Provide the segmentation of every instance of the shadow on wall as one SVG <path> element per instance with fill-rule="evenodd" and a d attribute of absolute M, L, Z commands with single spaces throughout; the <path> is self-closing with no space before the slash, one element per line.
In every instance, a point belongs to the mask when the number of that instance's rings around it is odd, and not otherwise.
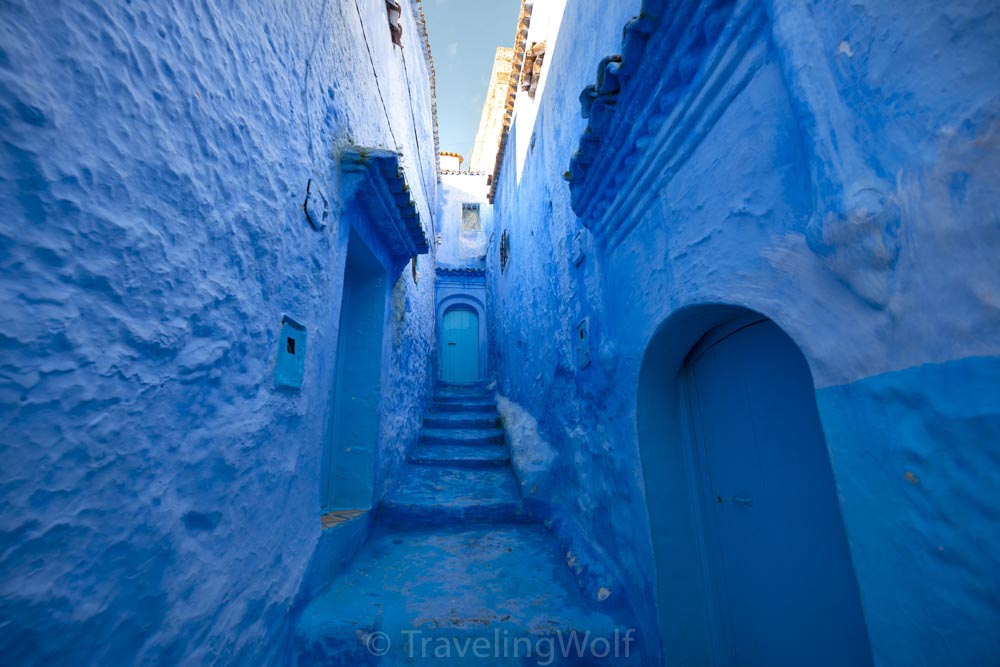
<path fill-rule="evenodd" d="M 678 664 L 717 664 L 736 660 L 743 664 L 871 665 L 871 650 L 825 439 L 819 419 L 811 373 L 799 348 L 776 324 L 761 314 L 733 306 L 707 305 L 682 309 L 662 325 L 647 348 L 640 379 L 637 415 L 640 447 L 657 573 L 657 600 L 665 660 Z"/>

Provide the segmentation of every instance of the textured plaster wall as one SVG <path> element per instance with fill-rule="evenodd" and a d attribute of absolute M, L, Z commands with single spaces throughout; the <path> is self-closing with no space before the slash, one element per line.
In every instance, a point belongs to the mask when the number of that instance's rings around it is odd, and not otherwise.
<path fill-rule="evenodd" d="M 487 175 L 475 175 L 443 174 L 438 192 L 438 207 L 437 218 L 441 240 L 436 256 L 440 265 L 459 267 L 482 267 L 486 249 L 486 243 L 493 231 L 493 208 L 487 200 Z M 481 234 L 462 233 L 462 207 L 464 203 L 480 203 L 480 219 L 483 229 Z"/>
<path fill-rule="evenodd" d="M 406 51 L 391 48 L 383 4 L 347 2 L 297 0 L 280 3 L 43 3 L 14 0 L 0 7 L 0 271 L 0 506 L 0 653 L 9 664 L 263 664 L 279 646 L 286 616 L 321 537 L 318 513 L 320 454 L 326 428 L 349 217 L 338 197 L 336 155 L 343 145 L 400 147 L 406 175 L 430 237 L 436 180 L 428 73 L 412 2 L 403 2 Z M 432 258 L 424 256 L 416 286 L 408 266 L 390 289 L 383 378 L 387 406 L 376 469 L 383 480 L 415 434 L 430 386 L 434 311 Z M 299 393 L 275 390 L 273 372 L 281 317 L 287 314 L 309 327 L 304 385 Z M 300 209 L 309 177 L 324 189 L 334 215 L 324 231 L 312 230 Z M 332 558 L 334 531 L 327 531 L 312 577 L 324 578 Z"/>
<path fill-rule="evenodd" d="M 537 114 L 518 114 L 511 133 L 518 146 L 533 132 L 522 170 L 511 150 L 506 155 L 496 200 L 496 239 L 509 230 L 511 263 L 501 274 L 497 242 L 489 250 L 495 360 L 500 391 L 536 418 L 538 435 L 558 452 L 552 467 L 560 480 L 540 490 L 613 565 L 649 638 L 656 636 L 655 583 L 646 499 L 657 522 L 663 490 L 644 488 L 636 423 L 639 377 L 648 343 L 662 326 L 680 359 L 711 322 L 684 316 L 686 306 L 723 302 L 759 311 L 775 320 L 799 345 L 811 366 L 877 664 L 984 664 L 1000 657 L 995 629 L 1000 623 L 1000 597 L 993 574 L 1000 565 L 992 535 L 1000 534 L 994 479 L 1000 463 L 990 451 L 1000 417 L 996 358 L 1000 352 L 1000 282 L 993 258 L 1000 254 L 997 177 L 1000 172 L 998 41 L 1000 10 L 985 0 L 950 3 L 839 2 L 807 3 L 810 25 L 791 24 L 793 34 L 815 29 L 820 50 L 813 62 L 791 61 L 773 42 L 763 65 L 728 107 L 675 173 L 653 163 L 641 167 L 657 175 L 648 204 L 621 212 L 635 229 L 613 250 L 601 245 L 577 222 L 563 177 L 584 128 L 576 96 L 593 79 L 599 55 L 619 53 L 621 29 L 640 4 L 594 2 L 568 3 L 555 50 L 548 53 L 546 88 L 536 99 Z M 828 67 L 847 120 L 842 124 L 880 188 L 886 217 L 866 218 L 860 209 L 828 210 L 832 187 L 813 163 L 818 153 L 786 71 L 800 65 Z M 577 368 L 575 326 L 589 316 L 591 366 Z M 661 628 L 669 652 L 677 628 Z"/>
<path fill-rule="evenodd" d="M 487 280 L 490 291 L 493 366 L 498 378 L 498 391 L 537 421 L 536 436 L 557 452 L 547 483 L 525 487 L 525 498 L 548 510 L 563 528 L 563 542 L 574 543 L 574 532 L 593 544 L 596 554 L 617 573 L 616 582 L 608 582 L 610 604 L 636 604 L 647 635 L 655 634 L 655 611 L 650 598 L 639 591 L 650 583 L 650 562 L 641 537 L 645 513 L 635 446 L 621 436 L 628 428 L 628 414 L 635 411 L 616 390 L 613 372 L 596 363 L 579 383 L 575 368 L 575 326 L 582 318 L 603 309 L 602 281 L 593 262 L 588 260 L 585 278 L 570 266 L 570 241 L 580 227 L 569 205 L 569 192 L 562 177 L 584 125 L 578 114 L 580 90 L 592 81 L 597 64 L 594 54 L 617 52 L 623 23 L 638 13 L 639 2 L 606 3 L 592 1 L 566 4 L 556 48 L 547 50 L 543 86 L 533 102 L 519 92 L 518 109 L 529 103 L 537 106 L 536 113 L 515 115 L 494 206 L 495 233 L 489 249 Z M 530 447 L 511 447 L 516 471 L 531 470 Z M 510 259 L 505 271 L 501 271 L 499 253 L 501 234 L 509 233 Z M 600 317 L 592 318 L 591 336 L 596 340 L 607 323 Z M 517 168 L 515 145 L 528 145 L 522 171 Z M 534 126 L 522 124 L 521 119 L 537 115 Z M 534 146 L 522 138 L 535 132 Z M 603 571 L 601 561 L 585 564 Z"/>

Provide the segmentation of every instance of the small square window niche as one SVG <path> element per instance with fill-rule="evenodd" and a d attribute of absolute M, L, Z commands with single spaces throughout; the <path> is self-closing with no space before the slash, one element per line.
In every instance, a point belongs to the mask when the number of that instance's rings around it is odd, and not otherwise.
<path fill-rule="evenodd" d="M 482 226 L 480 216 L 480 204 L 476 203 L 462 203 L 462 231 L 467 232 L 471 231 L 476 232 L 482 231 Z"/>
<path fill-rule="evenodd" d="M 301 388 L 303 382 L 307 335 L 305 327 L 286 315 L 282 321 L 279 339 L 275 371 L 275 382 L 277 387 L 296 390 Z"/>

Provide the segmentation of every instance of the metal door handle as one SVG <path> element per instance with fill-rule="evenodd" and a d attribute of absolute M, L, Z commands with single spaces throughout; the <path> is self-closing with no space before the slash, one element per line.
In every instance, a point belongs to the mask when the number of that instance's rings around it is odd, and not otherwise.
<path fill-rule="evenodd" d="M 451 346 L 455 346 L 458 344 L 455 342 L 448 342 L 448 345 Z"/>
<path fill-rule="evenodd" d="M 751 497 L 747 496 L 734 496 L 732 499 L 734 503 L 751 506 L 753 503 Z"/>

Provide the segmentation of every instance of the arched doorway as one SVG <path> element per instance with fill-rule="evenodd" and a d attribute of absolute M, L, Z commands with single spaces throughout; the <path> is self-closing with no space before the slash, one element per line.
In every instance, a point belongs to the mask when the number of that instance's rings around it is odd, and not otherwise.
<path fill-rule="evenodd" d="M 450 308 L 445 312 L 442 320 L 441 341 L 442 351 L 441 355 L 442 363 L 441 374 L 442 380 L 449 383 L 466 384 L 480 380 L 480 370 L 479 365 L 480 347 L 479 336 L 480 326 L 478 313 L 471 307 L 460 305 Z"/>
<path fill-rule="evenodd" d="M 772 667 L 871 665 L 870 648 L 829 458 L 817 410 L 811 374 L 799 347 L 773 322 L 759 314 L 729 309 L 706 318 L 719 322 L 692 345 L 677 352 L 675 370 L 656 379 L 644 363 L 640 401 L 647 403 L 640 413 L 640 438 L 656 437 L 656 451 L 648 441 L 642 444 L 651 524 L 657 549 L 658 593 L 666 654 L 694 656 L 709 664 Z M 683 620 L 688 632 L 675 642 L 705 642 L 700 646 L 670 645 L 670 627 L 684 611 L 668 598 L 676 592 L 679 597 L 703 597 L 702 622 Z M 649 489 L 659 473 L 645 467 L 676 466 L 676 470 L 658 475 L 680 481 L 690 500 L 679 508 L 660 506 L 664 499 Z M 669 346 L 696 337 L 696 324 L 707 319 L 688 317 L 687 328 L 656 337 L 651 345 Z M 669 553 L 662 545 L 683 541 L 685 534 L 698 536 L 696 549 Z M 666 371 L 668 354 L 662 350 L 646 356 Z M 672 443 L 685 442 L 681 456 L 662 450 Z M 703 583 L 699 592 L 690 582 L 700 579 Z M 658 401 L 660 418 L 650 417 Z M 665 541 L 656 531 L 673 532 Z M 667 397 L 674 406 L 662 404 Z"/>

